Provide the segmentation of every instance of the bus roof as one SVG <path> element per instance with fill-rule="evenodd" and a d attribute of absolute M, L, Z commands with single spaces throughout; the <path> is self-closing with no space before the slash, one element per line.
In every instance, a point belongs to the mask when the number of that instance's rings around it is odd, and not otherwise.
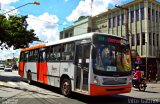
<path fill-rule="evenodd" d="M 67 42 L 69 42 L 77 40 L 87 39 L 92 38 L 93 35 L 95 34 L 99 34 L 113 36 L 117 37 L 122 38 L 122 37 L 114 35 L 104 33 L 96 32 L 90 32 L 92 33 L 88 33 L 80 35 L 67 38 L 63 39 L 48 43 L 35 46 L 34 46 L 27 48 L 22 49 L 21 51 L 25 51 L 35 49 L 42 48 L 48 46 L 55 45 Z"/>
<path fill-rule="evenodd" d="M 105 35 L 114 36 L 120 38 L 124 38 L 119 36 L 103 33 L 97 32 L 90 32 L 92 33 L 88 33 L 75 36 L 63 39 L 49 43 L 46 43 L 46 46 L 54 45 L 63 43 L 68 42 L 74 41 L 77 40 L 87 39 L 92 38 L 93 35 L 96 34 L 100 34 Z"/>

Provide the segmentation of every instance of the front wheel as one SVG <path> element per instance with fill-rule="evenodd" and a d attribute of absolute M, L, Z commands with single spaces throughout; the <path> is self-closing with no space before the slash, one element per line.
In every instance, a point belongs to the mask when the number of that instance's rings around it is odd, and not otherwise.
<path fill-rule="evenodd" d="M 71 92 L 71 81 L 69 79 L 65 78 L 65 80 L 64 78 L 61 84 L 61 91 L 64 96 L 70 96 Z"/>
<path fill-rule="evenodd" d="M 146 85 L 143 83 L 139 85 L 139 91 L 145 91 L 146 89 Z"/>

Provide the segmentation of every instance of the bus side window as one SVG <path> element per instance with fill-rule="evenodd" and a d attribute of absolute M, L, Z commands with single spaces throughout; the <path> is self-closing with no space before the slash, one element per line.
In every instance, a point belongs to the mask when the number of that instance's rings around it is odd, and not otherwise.
<path fill-rule="evenodd" d="M 46 60 L 48 63 L 49 59 L 49 47 L 46 47 Z"/>
<path fill-rule="evenodd" d="M 74 44 L 75 43 L 65 43 L 67 44 L 63 44 L 62 51 L 62 60 L 66 61 L 70 61 L 73 60 Z"/>
<path fill-rule="evenodd" d="M 56 59 L 57 61 L 61 60 L 61 45 L 57 45 L 59 46 L 56 46 L 56 53 L 55 51 L 56 55 Z"/>

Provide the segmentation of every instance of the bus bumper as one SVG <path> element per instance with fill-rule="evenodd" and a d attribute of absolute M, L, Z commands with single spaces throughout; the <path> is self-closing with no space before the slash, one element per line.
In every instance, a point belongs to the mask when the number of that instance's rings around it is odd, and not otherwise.
<path fill-rule="evenodd" d="M 131 92 L 131 86 L 132 88 L 131 84 L 120 86 L 100 86 L 92 84 L 90 84 L 90 96 L 98 96 L 111 95 L 116 94 L 127 93 Z"/>

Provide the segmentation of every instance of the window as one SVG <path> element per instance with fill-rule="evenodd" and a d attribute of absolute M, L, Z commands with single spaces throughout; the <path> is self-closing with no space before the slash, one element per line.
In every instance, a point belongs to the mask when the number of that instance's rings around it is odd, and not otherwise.
<path fill-rule="evenodd" d="M 137 9 L 136 12 L 136 21 L 139 21 L 139 9 Z"/>
<path fill-rule="evenodd" d="M 61 57 L 60 53 L 61 51 L 61 47 L 60 49 L 61 45 L 57 45 L 55 46 L 51 46 L 47 47 L 46 52 L 46 60 L 49 62 L 55 61 L 59 61 Z"/>
<path fill-rule="evenodd" d="M 38 60 L 38 50 L 33 50 L 29 51 L 28 57 L 28 61 L 31 62 L 37 62 Z"/>
<path fill-rule="evenodd" d="M 109 28 L 111 28 L 111 18 L 109 18 Z"/>
<path fill-rule="evenodd" d="M 113 18 L 113 27 L 115 27 L 116 22 L 116 18 L 114 16 Z"/>
<path fill-rule="evenodd" d="M 153 47 L 155 44 L 155 33 L 153 33 Z"/>
<path fill-rule="evenodd" d="M 118 15 L 117 18 L 117 25 L 120 26 L 120 15 Z"/>
<path fill-rule="evenodd" d="M 150 20 L 150 13 L 151 15 L 150 11 L 151 12 L 149 7 L 148 10 L 148 20 Z"/>
<path fill-rule="evenodd" d="M 159 13 L 159 21 L 160 19 L 160 11 Z"/>
<path fill-rule="evenodd" d="M 156 22 L 158 22 L 158 11 L 156 11 Z"/>
<path fill-rule="evenodd" d="M 124 14 L 122 14 L 121 17 L 121 22 L 123 26 L 124 24 Z"/>
<path fill-rule="evenodd" d="M 141 8 L 141 20 L 144 20 L 144 8 Z"/>
<path fill-rule="evenodd" d="M 21 52 L 20 57 L 20 62 L 23 62 L 25 57 L 25 53 L 23 52 Z"/>
<path fill-rule="evenodd" d="M 140 45 L 140 33 L 137 33 L 137 45 Z"/>
<path fill-rule="evenodd" d="M 134 21 L 134 11 L 131 11 L 131 23 L 135 22 Z"/>
<path fill-rule="evenodd" d="M 159 43 L 159 34 L 157 34 L 157 47 Z"/>
<path fill-rule="evenodd" d="M 142 45 L 145 45 L 145 33 L 142 33 Z"/>
<path fill-rule="evenodd" d="M 152 40 L 151 33 L 149 33 L 149 45 L 153 45 L 151 44 Z"/>
<path fill-rule="evenodd" d="M 63 39 L 63 33 L 60 34 L 60 39 Z"/>
<path fill-rule="evenodd" d="M 39 62 L 46 62 L 46 50 L 45 52 L 46 48 L 41 48 L 39 51 Z"/>
<path fill-rule="evenodd" d="M 67 44 L 63 44 L 62 53 L 62 60 L 66 61 L 71 60 L 73 60 L 74 47 L 74 43 L 65 43 Z"/>
<path fill-rule="evenodd" d="M 66 33 L 65 34 L 65 38 L 70 37 L 68 35 L 70 34 Z"/>
<path fill-rule="evenodd" d="M 135 35 L 133 33 L 132 38 L 132 46 L 135 46 Z"/>
<path fill-rule="evenodd" d="M 154 21 L 154 16 L 155 18 L 154 13 L 154 9 L 152 9 L 152 21 Z"/>
<path fill-rule="evenodd" d="M 72 35 L 74 34 L 70 33 L 70 37 L 74 36 Z"/>

